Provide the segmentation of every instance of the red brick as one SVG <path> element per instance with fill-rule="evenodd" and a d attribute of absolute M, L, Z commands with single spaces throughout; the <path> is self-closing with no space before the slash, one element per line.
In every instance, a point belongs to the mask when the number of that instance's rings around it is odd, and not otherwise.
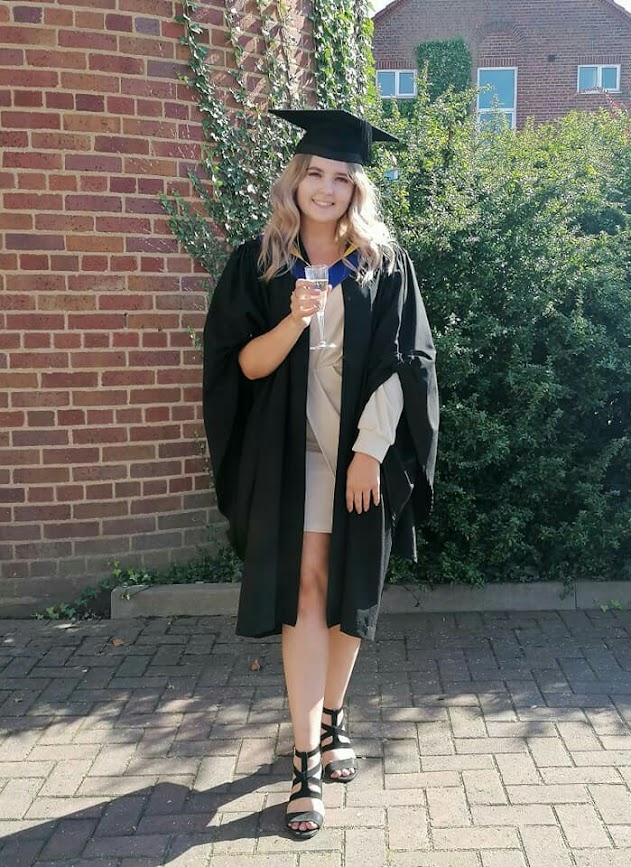
<path fill-rule="evenodd" d="M 20 313 L 16 314 L 8 314 L 6 319 L 8 328 L 17 330 L 30 329 L 60 329 L 64 328 L 64 316 L 39 313 Z"/>
<path fill-rule="evenodd" d="M 74 52 L 54 50 L 27 50 L 26 54 L 28 65 L 38 67 L 48 67 L 51 69 L 85 69 L 87 66 L 86 54 L 83 52 Z M 54 73 L 54 78 L 51 83 L 50 76 L 43 86 L 48 87 L 54 87 L 57 83 L 57 73 Z"/>
<path fill-rule="evenodd" d="M 100 95 L 90 94 L 77 94 L 75 98 L 77 111 L 84 111 L 103 112 L 105 109 L 105 97 Z"/>
<path fill-rule="evenodd" d="M 152 516 L 147 515 L 142 517 L 127 518 L 105 519 L 103 523 L 102 536 L 122 536 L 129 537 L 137 534 L 148 533 L 156 530 L 156 519 Z"/>
<path fill-rule="evenodd" d="M 86 487 L 86 499 L 91 500 L 95 500 L 112 499 L 114 494 L 114 486 L 112 482 L 103 482 L 95 484 L 88 484 Z"/>
<path fill-rule="evenodd" d="M 15 520 L 23 522 L 30 521 L 54 521 L 70 519 L 71 515 L 71 511 L 69 506 L 59 504 L 57 505 L 45 505 L 15 507 L 14 512 L 15 516 Z"/>
<path fill-rule="evenodd" d="M 105 26 L 105 17 L 102 13 L 91 11 L 77 11 L 75 14 L 75 24 L 77 29 L 86 30 L 104 30 Z"/>
<path fill-rule="evenodd" d="M 58 446 L 69 444 L 69 436 L 68 431 L 64 430 L 47 429 L 45 430 L 20 430 L 12 432 L 12 444 L 17 447 L 26 446 Z"/>
<path fill-rule="evenodd" d="M 90 155 L 68 154 L 65 158 L 65 168 L 69 171 L 118 173 L 122 171 L 122 161 L 118 158 L 101 155 Z"/>
<path fill-rule="evenodd" d="M 59 410 L 58 415 L 58 420 L 60 425 L 69 426 L 81 425 L 85 424 L 85 411 L 78 409 L 72 409 L 68 410 Z"/>
<path fill-rule="evenodd" d="M 48 333 L 31 332 L 23 335 L 23 345 L 24 349 L 43 349 L 50 348 L 51 342 L 51 335 Z"/>
<path fill-rule="evenodd" d="M 40 28 L 27 28 L 11 26 L 0 26 L 0 44 L 15 44 L 36 45 L 49 44 L 51 45 L 55 43 L 56 32 L 52 29 Z"/>
<path fill-rule="evenodd" d="M 14 105 L 21 107 L 40 107 L 43 103 L 43 95 L 41 91 L 14 91 Z"/>
<path fill-rule="evenodd" d="M 44 537 L 50 539 L 83 538 L 94 537 L 99 535 L 99 524 L 95 521 L 85 521 L 81 522 L 77 521 L 72 521 L 59 524 L 51 523 L 44 525 Z"/>
<path fill-rule="evenodd" d="M 83 467 L 78 466 L 72 468 L 72 473 L 74 481 L 86 481 L 119 480 L 127 477 L 127 467 L 124 465 L 115 466 L 101 465 L 87 465 Z"/>
<path fill-rule="evenodd" d="M 92 329 L 106 330 L 113 329 L 121 329 L 125 327 L 125 317 L 121 314 L 113 314 L 96 313 L 92 314 L 70 314 L 68 317 L 68 328 L 73 329 L 81 330 Z"/>
<path fill-rule="evenodd" d="M 0 65 L 3 67 L 12 68 L 24 65 L 24 50 L 20 49 L 10 49 L 3 46 L 2 54 L 0 57 Z"/>
<path fill-rule="evenodd" d="M 74 94 L 68 93 L 47 92 L 45 96 L 46 100 L 46 106 L 49 108 L 54 108 L 68 110 L 74 109 L 75 102 L 74 101 Z"/>
<path fill-rule="evenodd" d="M 34 132 L 32 135 L 32 143 L 34 148 L 40 148 L 50 150 L 68 151 L 69 150 L 80 150 L 87 151 L 91 149 L 92 145 L 90 136 L 76 133 L 68 133 L 64 132 L 56 133 L 46 133 Z"/>
<path fill-rule="evenodd" d="M 69 447 L 62 449 L 53 449 L 51 448 L 43 450 L 43 460 L 44 464 L 66 464 L 70 465 L 82 463 L 95 464 L 99 461 L 99 452 L 98 448 L 81 448 Z"/>
<path fill-rule="evenodd" d="M 34 368 L 38 369 L 55 367 L 60 368 L 68 368 L 68 354 L 59 352 L 34 353 L 20 352 L 14 352 L 11 357 L 11 367 L 15 369 Z"/>
<path fill-rule="evenodd" d="M 116 53 L 118 49 L 117 40 L 116 36 L 95 32 L 88 32 L 76 30 L 63 30 L 59 32 L 59 38 L 58 42 L 61 47 L 77 48 L 106 51 L 110 53 Z"/>
<path fill-rule="evenodd" d="M 32 129 L 60 129 L 61 125 L 60 115 L 55 113 L 31 112 L 3 111 L 0 115 L 3 128 Z"/>
<path fill-rule="evenodd" d="M 39 486 L 35 487 L 33 486 L 28 489 L 28 503 L 50 503 L 54 501 L 55 492 L 55 488 L 51 486 L 47 487 Z"/>
<path fill-rule="evenodd" d="M 42 387 L 55 389 L 60 388 L 87 388 L 96 389 L 98 385 L 98 374 L 90 372 L 80 372 L 68 371 L 63 373 L 42 373 Z"/>
<path fill-rule="evenodd" d="M 14 412 L 0 412 L 0 428 L 5 428 L 22 427 L 25 422 L 25 413 L 16 411 Z"/>
<path fill-rule="evenodd" d="M 12 392 L 12 406 L 19 407 L 50 406 L 54 407 L 67 405 L 69 401 L 69 392 L 59 391 L 44 391 L 40 390 L 34 391 L 23 390 Z"/>
<path fill-rule="evenodd" d="M 43 411 L 41 410 L 32 410 L 27 413 L 28 425 L 30 428 L 37 427 L 53 426 L 55 423 L 55 413 L 50 410 Z"/>
<path fill-rule="evenodd" d="M 133 32 L 133 20 L 131 16 L 127 16 L 115 14 L 107 14 L 105 17 L 105 25 L 108 31 L 122 31 Z"/>
<path fill-rule="evenodd" d="M 117 391 L 101 389 L 90 391 L 77 391 L 73 392 L 73 405 L 78 407 L 85 406 L 101 406 L 126 405 L 128 401 L 128 396 L 126 391 L 122 389 Z"/>
<path fill-rule="evenodd" d="M 63 201 L 61 196 L 57 195 L 45 194 L 39 195 L 31 193 L 7 193 L 4 197 L 4 203 L 5 207 L 10 209 L 34 211 L 50 210 L 61 210 L 63 206 Z"/>
<path fill-rule="evenodd" d="M 85 428 L 75 430 L 73 434 L 73 441 L 78 445 L 105 443 L 120 443 L 128 441 L 125 429 L 112 426 L 108 427 L 97 427 L 89 426 Z"/>
<path fill-rule="evenodd" d="M 107 349 L 111 348 L 111 334 L 98 331 L 84 332 L 82 336 L 83 342 L 83 349 L 89 350 L 94 349 Z"/>
<path fill-rule="evenodd" d="M 4 156 L 4 166 L 9 167 L 47 170 L 54 169 L 60 169 L 62 166 L 62 158 L 61 154 L 47 153 L 37 153 L 30 151 L 25 152 L 7 152 Z M 56 208 L 61 207 L 61 200 Z"/>
<path fill-rule="evenodd" d="M 120 197 L 116 196 L 80 195 L 70 195 L 66 197 L 66 209 L 69 211 L 87 211 L 102 212 L 106 211 L 115 212 L 122 210 L 122 202 Z"/>
<path fill-rule="evenodd" d="M 51 190 L 56 190 L 73 192 L 77 190 L 77 178 L 63 175 L 49 175 L 49 186 Z"/>
<path fill-rule="evenodd" d="M 85 496 L 85 491 L 83 485 L 72 484 L 67 485 L 58 485 L 56 491 L 58 501 L 66 503 L 67 502 L 71 502 L 82 501 Z"/>

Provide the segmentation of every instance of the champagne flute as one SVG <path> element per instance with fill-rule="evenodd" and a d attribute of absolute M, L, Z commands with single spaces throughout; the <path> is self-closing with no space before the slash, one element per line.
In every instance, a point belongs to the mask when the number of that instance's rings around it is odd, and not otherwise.
<path fill-rule="evenodd" d="M 324 328 L 324 314 L 326 302 L 328 294 L 328 268 L 326 265 L 318 266 L 313 266 L 309 265 L 305 267 L 305 277 L 319 293 L 319 307 L 316 314 L 319 328 L 320 339 L 318 343 L 310 347 L 311 350 L 327 348 L 334 348 L 335 344 L 329 342 L 325 339 Z"/>

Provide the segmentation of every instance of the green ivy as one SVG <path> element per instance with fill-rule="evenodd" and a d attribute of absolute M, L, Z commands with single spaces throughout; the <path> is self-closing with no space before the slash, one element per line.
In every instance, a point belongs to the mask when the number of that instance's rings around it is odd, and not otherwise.
<path fill-rule="evenodd" d="M 373 84 L 371 44 L 373 28 L 366 0 L 313 0 L 312 15 L 317 102 L 319 107 L 344 109 L 365 115 L 367 106 L 367 96 Z"/>
<path fill-rule="evenodd" d="M 456 92 L 466 91 L 471 85 L 471 54 L 468 44 L 462 39 L 431 41 L 420 44 L 416 49 L 417 63 L 419 70 L 426 70 L 429 97 L 433 101 L 450 88 Z"/>
<path fill-rule="evenodd" d="M 189 254 L 214 277 L 219 273 L 229 250 L 247 238 L 258 235 L 268 219 L 269 189 L 293 152 L 297 136 L 287 124 L 268 115 L 267 106 L 300 107 L 305 102 L 292 75 L 290 59 L 297 48 L 290 26 L 290 12 L 286 0 L 271 3 L 255 0 L 265 49 L 257 69 L 265 81 L 266 101 L 250 92 L 246 71 L 247 58 L 244 46 L 243 6 L 227 1 L 224 17 L 232 85 L 229 89 L 231 105 L 226 104 L 226 90 L 218 88 L 207 60 L 208 50 L 204 42 L 204 28 L 195 17 L 199 6 L 189 0 L 185 0 L 176 19 L 183 27 L 181 41 L 189 50 L 189 72 L 182 78 L 194 91 L 202 118 L 205 143 L 199 166 L 188 173 L 198 200 L 194 205 L 172 190 L 161 201 L 169 216 L 169 228 Z M 367 0 L 313 0 L 314 69 L 317 106 L 356 110 L 375 103 L 370 44 L 372 29 Z"/>

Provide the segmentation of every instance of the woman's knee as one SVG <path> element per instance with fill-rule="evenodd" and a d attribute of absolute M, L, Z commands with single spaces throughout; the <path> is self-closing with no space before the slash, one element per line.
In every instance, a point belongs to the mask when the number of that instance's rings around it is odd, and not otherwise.
<path fill-rule="evenodd" d="M 300 577 L 299 610 L 306 611 L 323 610 L 326 603 L 327 579 L 327 574 L 325 568 L 303 564 Z"/>

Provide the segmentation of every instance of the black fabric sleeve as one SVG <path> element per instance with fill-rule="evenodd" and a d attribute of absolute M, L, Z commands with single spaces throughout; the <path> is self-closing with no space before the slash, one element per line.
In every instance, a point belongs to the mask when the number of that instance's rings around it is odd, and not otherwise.
<path fill-rule="evenodd" d="M 366 399 L 395 372 L 399 375 L 404 397 L 404 407 L 397 431 L 396 441 L 384 458 L 382 468 L 391 517 L 395 524 L 408 502 L 412 501 L 414 525 L 418 526 L 429 514 L 433 501 L 433 481 L 436 457 L 439 414 L 439 401 L 435 365 L 435 349 L 425 308 L 412 262 L 405 251 L 399 249 L 393 272 L 382 276 L 375 299 L 373 343 L 366 387 Z"/>
<path fill-rule="evenodd" d="M 258 242 L 246 242 L 232 253 L 214 291 L 204 329 L 203 342 L 203 416 L 219 509 L 225 516 L 230 517 L 230 506 L 234 493 L 234 477 L 238 467 L 241 442 L 252 395 L 252 385 L 243 374 L 238 363 L 238 354 L 247 343 L 267 330 L 262 287 L 257 269 Z"/>

